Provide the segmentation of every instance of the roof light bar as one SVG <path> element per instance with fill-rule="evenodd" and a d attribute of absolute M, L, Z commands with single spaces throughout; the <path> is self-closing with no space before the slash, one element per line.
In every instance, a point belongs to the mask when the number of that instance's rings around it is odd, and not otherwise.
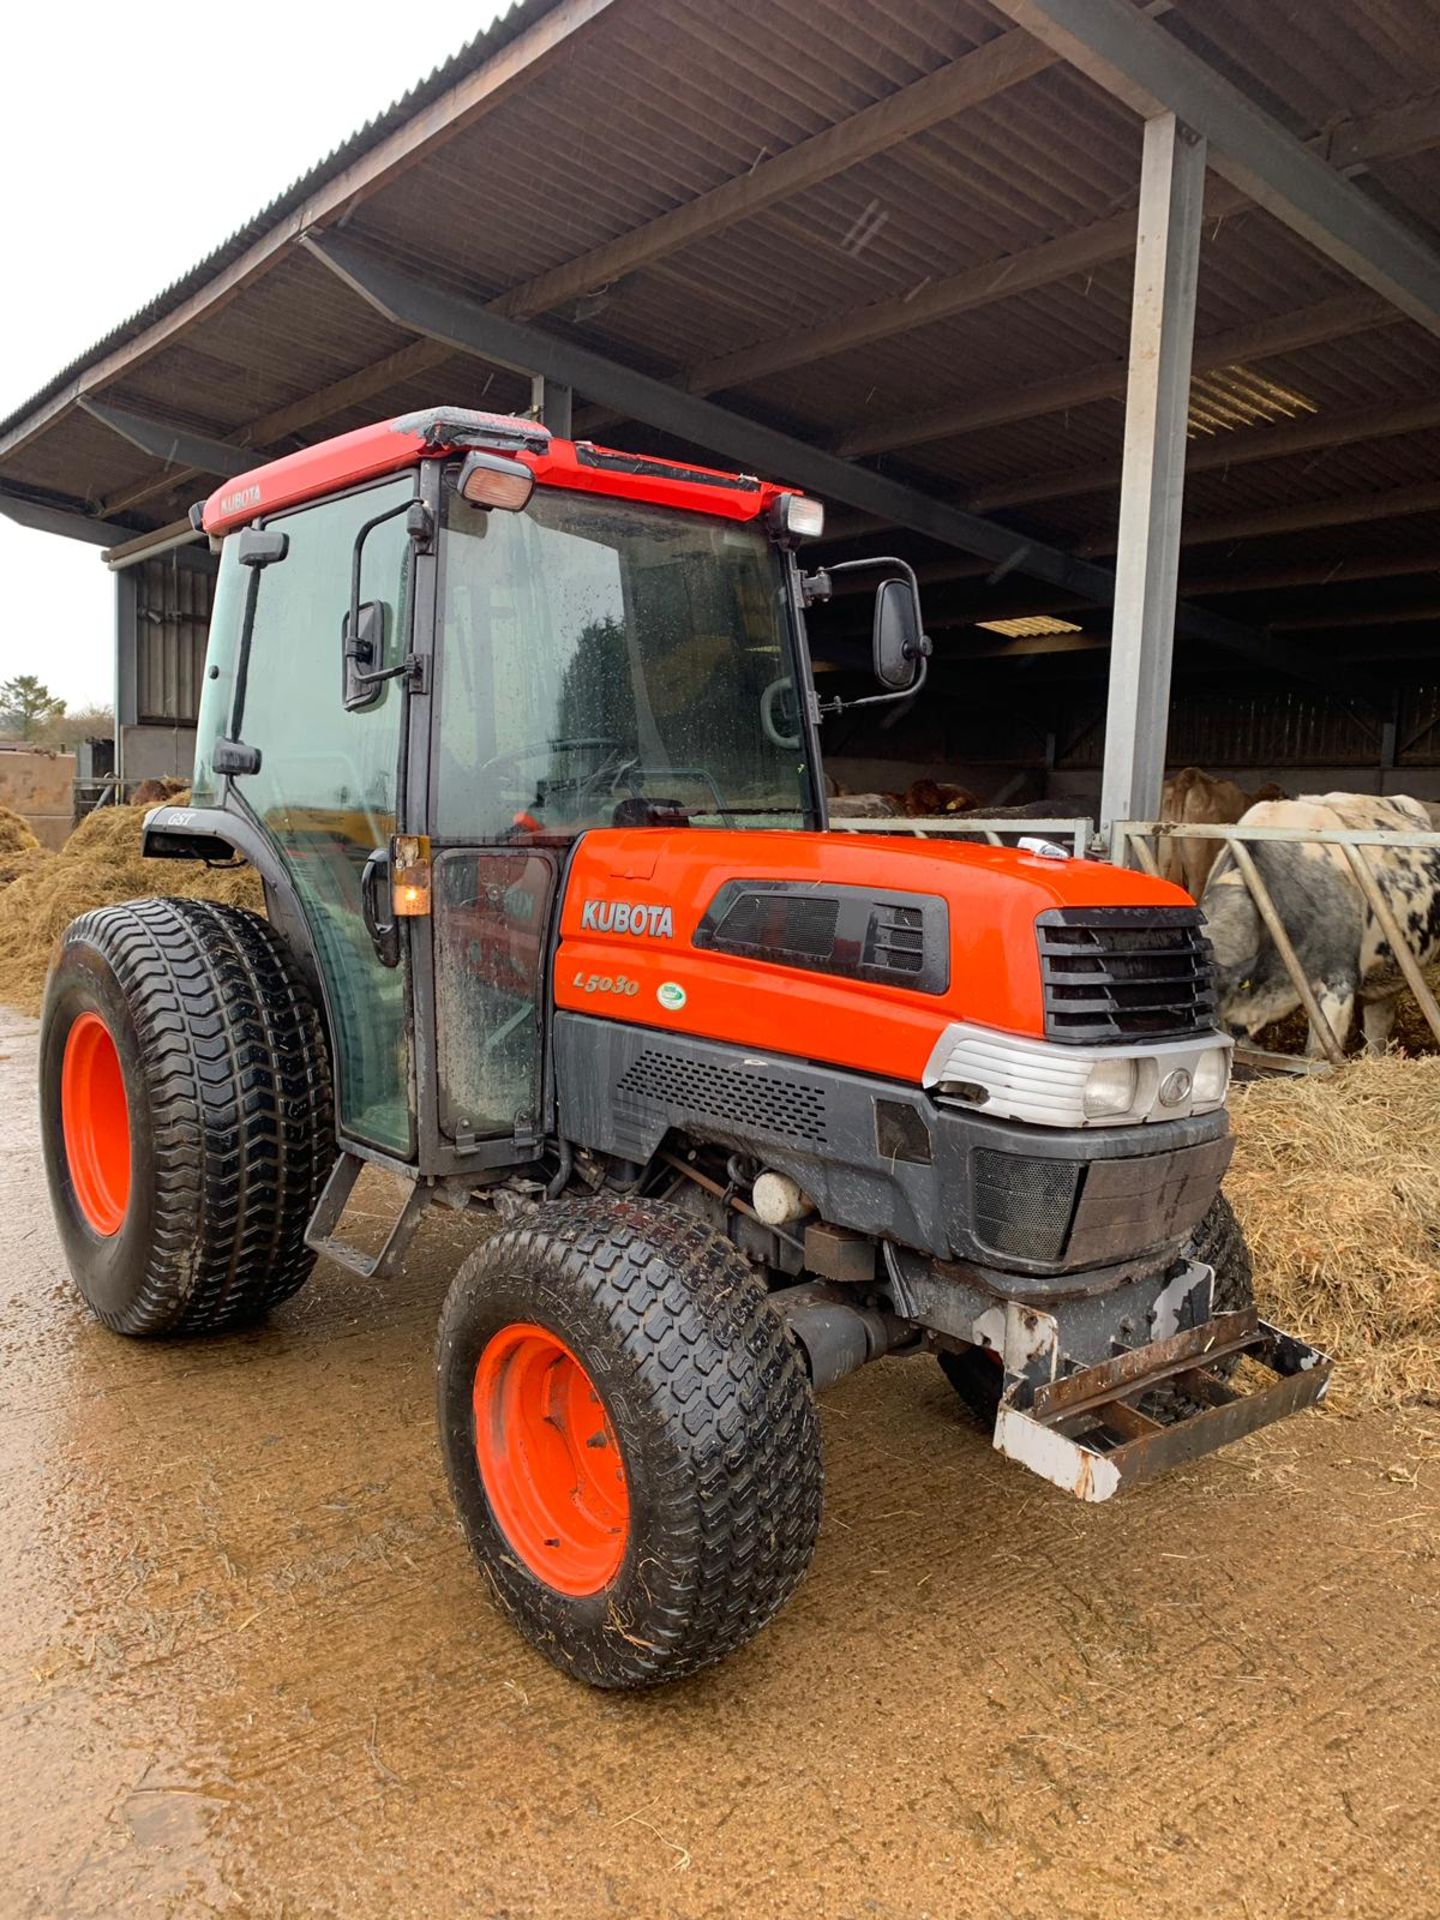
<path fill-rule="evenodd" d="M 476 446 L 544 452 L 553 437 L 543 423 L 514 416 L 456 407 L 435 407 L 398 417 L 390 423 L 392 431 L 421 436 L 428 445 Z"/>

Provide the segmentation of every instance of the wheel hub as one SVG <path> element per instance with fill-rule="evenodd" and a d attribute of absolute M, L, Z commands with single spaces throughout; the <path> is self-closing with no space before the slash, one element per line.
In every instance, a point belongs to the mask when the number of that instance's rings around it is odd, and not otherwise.
<path fill-rule="evenodd" d="M 514 1552 L 537 1578 L 561 1593 L 579 1597 L 599 1591 L 613 1579 L 623 1560 L 628 1537 L 629 1499 L 623 1463 L 611 1422 L 587 1371 L 565 1343 L 538 1324 L 512 1323 L 491 1337 L 480 1357 L 474 1381 L 474 1428 L 477 1459 L 490 1508 Z"/>
<path fill-rule="evenodd" d="M 92 1230 L 104 1237 L 114 1236 L 124 1223 L 131 1189 L 131 1144 L 128 1105 L 118 1053 L 111 1033 L 100 1015 L 87 1010 L 76 1019 L 67 1036 L 61 1074 L 61 1116 L 65 1153 L 77 1206 Z"/>

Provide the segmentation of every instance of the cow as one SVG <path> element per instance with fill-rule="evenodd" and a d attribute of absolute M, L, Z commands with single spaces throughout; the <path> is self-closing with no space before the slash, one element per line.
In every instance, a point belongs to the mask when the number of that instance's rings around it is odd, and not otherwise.
<path fill-rule="evenodd" d="M 980 807 L 979 800 L 966 789 L 925 779 L 915 781 L 905 793 L 877 792 L 858 794 L 847 793 L 832 779 L 830 783 L 833 790 L 828 810 L 834 819 L 875 818 L 921 818 L 942 817 Z"/>
<path fill-rule="evenodd" d="M 1381 1054 L 1389 1041 L 1404 977 L 1342 848 L 1302 842 L 1252 842 L 1248 848 L 1330 1028 L 1342 1048 L 1350 1035 L 1358 1000 L 1367 1052 Z M 1228 849 L 1211 872 L 1200 901 L 1214 951 L 1219 1019 L 1230 1031 L 1251 1036 L 1301 1005 L 1300 997 Z M 1383 896 L 1423 968 L 1440 962 L 1440 845 L 1426 847 L 1373 849 L 1366 854 Z M 1243 816 L 1239 826 L 1407 832 L 1433 832 L 1426 806 L 1411 798 L 1333 793 L 1255 804 Z M 1306 1052 L 1317 1057 L 1325 1051 L 1312 1025 Z"/>
<path fill-rule="evenodd" d="M 166 803 L 187 790 L 189 782 L 181 778 L 157 777 L 146 779 L 137 785 L 130 797 L 130 805 L 148 807 Z"/>
<path fill-rule="evenodd" d="M 1176 824 L 1231 824 L 1239 821 L 1248 808 L 1262 801 L 1285 799 L 1283 790 L 1271 784 L 1248 796 L 1234 781 L 1209 775 L 1195 767 L 1188 767 L 1164 781 L 1160 820 Z M 1181 886 L 1198 901 L 1223 844 L 1219 841 L 1161 836 L 1157 859 L 1162 877 Z"/>

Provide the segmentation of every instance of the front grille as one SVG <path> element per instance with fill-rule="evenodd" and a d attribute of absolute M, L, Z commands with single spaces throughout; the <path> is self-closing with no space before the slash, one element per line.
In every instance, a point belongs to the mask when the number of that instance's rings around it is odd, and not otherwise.
<path fill-rule="evenodd" d="M 1059 1263 L 1064 1255 L 1085 1163 L 1065 1160 L 1022 1156 L 988 1149 L 977 1149 L 973 1156 L 974 1231 L 981 1244 L 999 1254 L 1049 1264 Z"/>
<path fill-rule="evenodd" d="M 1066 908 L 1040 914 L 1036 925 L 1042 969 L 1046 1031 L 1050 1039 L 1072 1043 L 1149 1040 L 1185 1036 L 1212 1029 L 1216 1021 L 1212 951 L 1197 907 Z"/>

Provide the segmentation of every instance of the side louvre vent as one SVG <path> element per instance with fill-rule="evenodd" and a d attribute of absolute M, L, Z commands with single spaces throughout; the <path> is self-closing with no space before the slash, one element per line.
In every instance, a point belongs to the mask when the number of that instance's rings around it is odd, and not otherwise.
<path fill-rule="evenodd" d="M 820 888 L 791 881 L 733 880 L 721 886 L 694 935 L 695 947 L 819 973 L 826 973 L 933 994 L 944 993 L 949 983 L 948 905 L 940 896 L 876 892 L 864 887 L 829 885 Z"/>
<path fill-rule="evenodd" d="M 819 1148 L 827 1142 L 827 1104 L 824 1089 L 779 1074 L 725 1067 L 708 1061 L 676 1057 L 659 1049 L 647 1048 L 626 1070 L 615 1087 L 618 1098 L 663 1106 L 671 1120 L 689 1118 L 716 1123 L 731 1131 L 761 1132 L 800 1144 Z"/>
<path fill-rule="evenodd" d="M 1215 1026 L 1213 956 L 1198 907 L 1114 908 L 1055 908 L 1037 920 L 1047 1037 L 1073 1043 L 1146 1040 L 1187 1036 Z"/>
<path fill-rule="evenodd" d="M 903 976 L 914 976 L 923 972 L 925 963 L 924 921 L 921 910 L 915 907 L 896 905 L 881 905 L 872 910 L 865 942 L 864 963 L 878 971 Z"/>

